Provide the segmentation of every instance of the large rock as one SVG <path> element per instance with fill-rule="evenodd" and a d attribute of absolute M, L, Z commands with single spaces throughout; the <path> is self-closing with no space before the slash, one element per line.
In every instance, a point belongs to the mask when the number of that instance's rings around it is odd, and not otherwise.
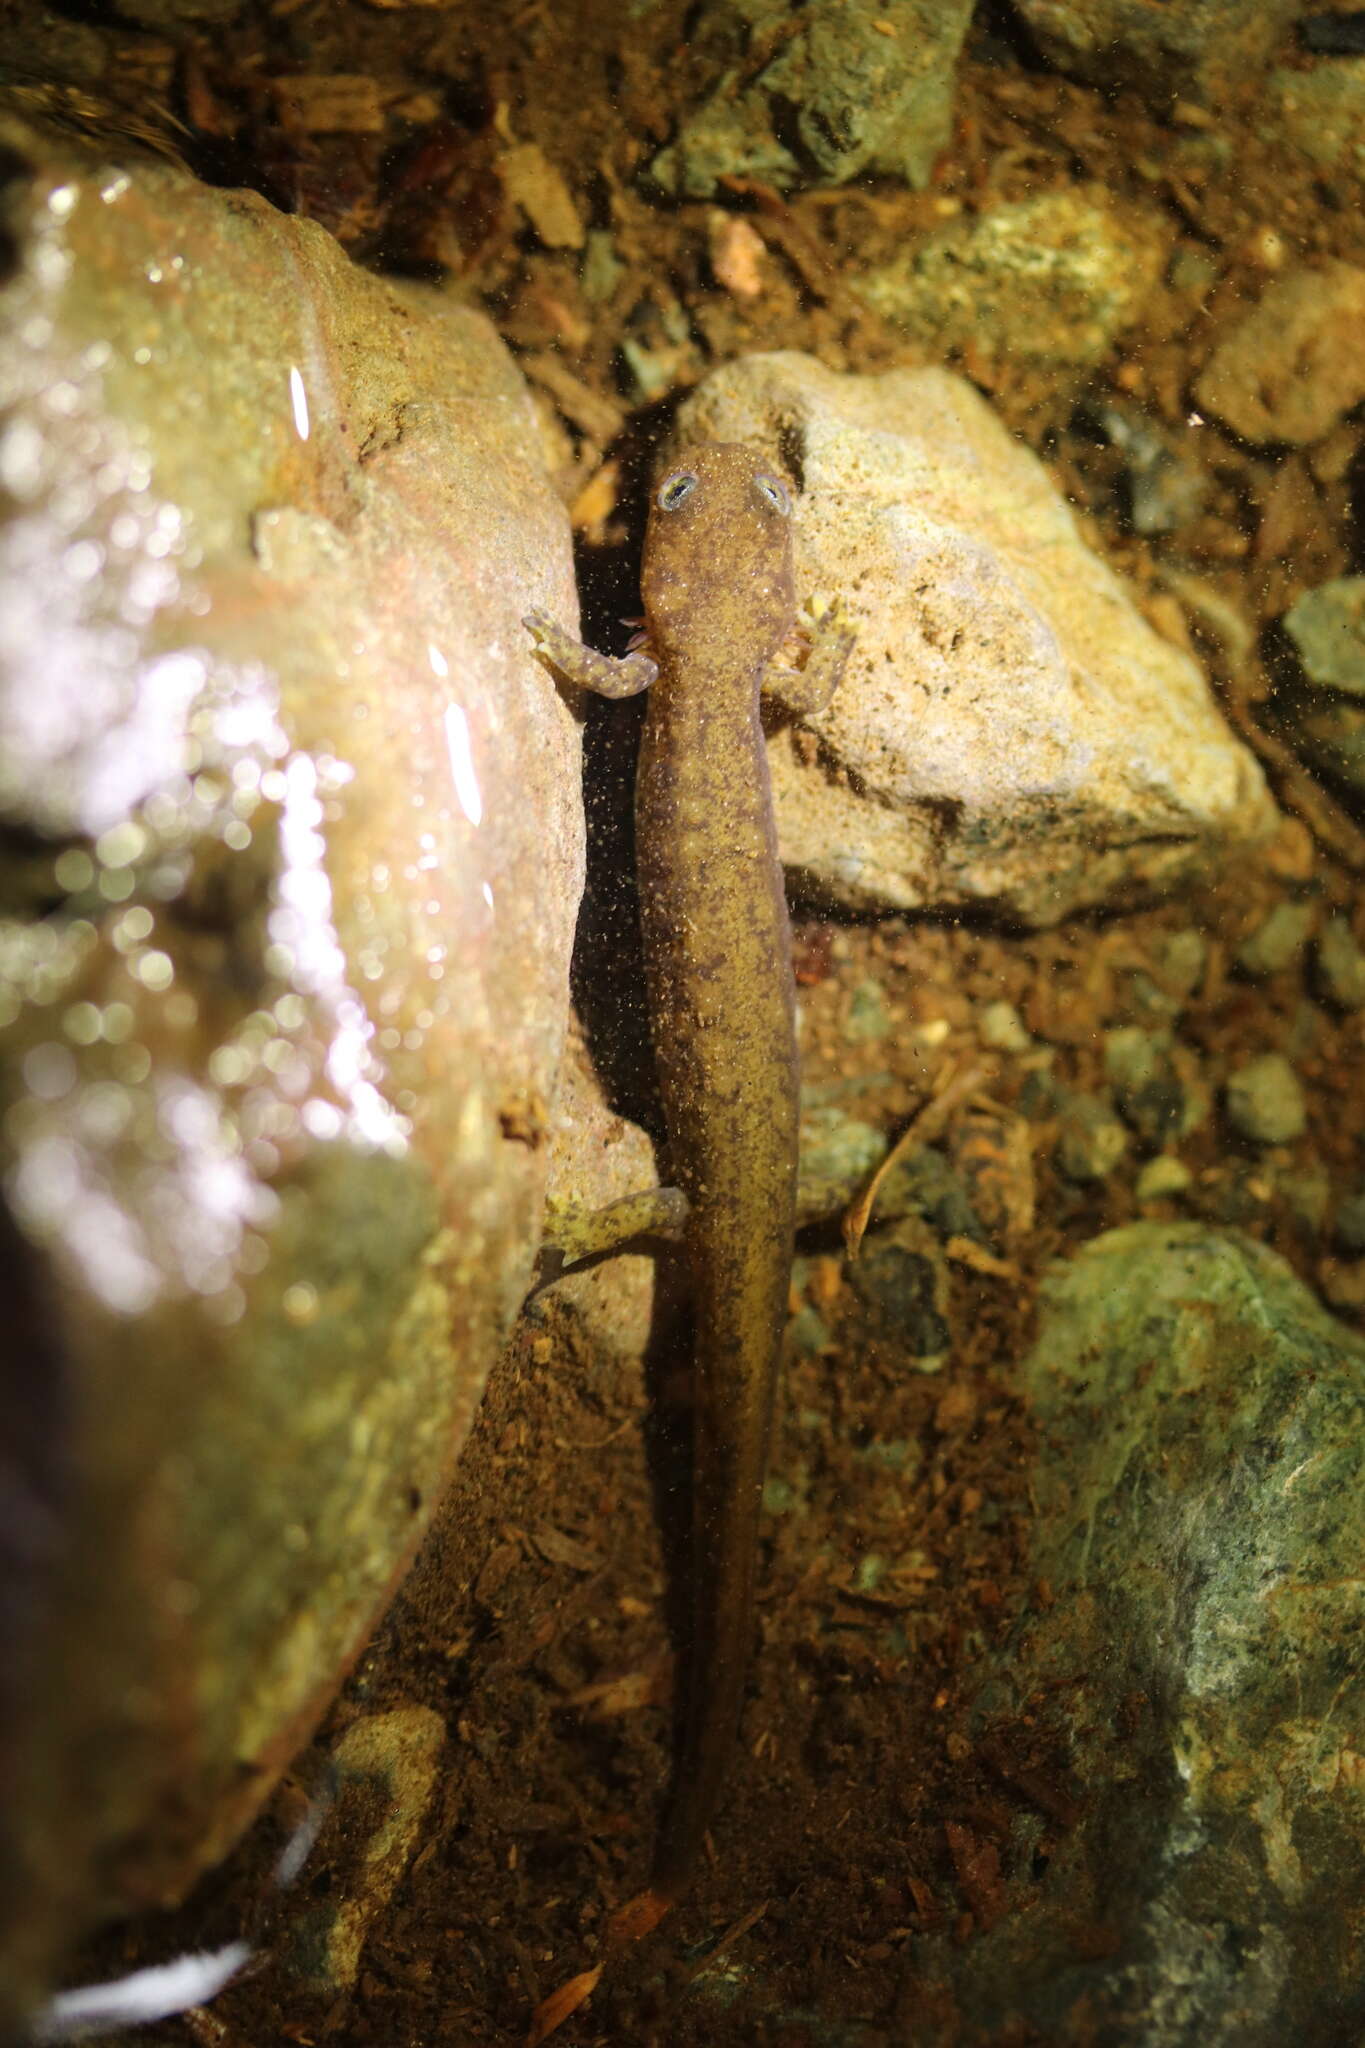
<path fill-rule="evenodd" d="M 324 1705 L 422 1534 L 531 1271 L 582 866 L 578 727 L 518 623 L 530 603 L 576 617 L 567 520 L 540 467 L 534 413 L 512 363 L 480 315 L 359 273 L 322 231 L 247 194 L 206 191 L 175 172 L 53 162 L 17 129 L 7 139 L 5 342 L 0 362 L 0 801 L 10 849 L 0 942 L 6 1267 L 17 1344 L 6 1360 L 0 1409 L 28 1425 L 0 1474 L 0 1526 L 24 1637 L 1 1708 L 9 1868 L 3 1874 L 10 2003 L 39 1981 L 57 1937 L 96 1909 L 171 1896 L 239 1832 Z"/>
<path fill-rule="evenodd" d="M 810 183 L 841 184 L 861 174 L 902 178 L 918 189 L 927 186 L 935 160 L 950 141 L 956 66 L 972 13 L 971 0 L 813 0 L 794 15 L 785 0 L 712 0 L 694 24 L 689 40 L 725 66 L 702 104 L 685 113 L 674 141 L 654 158 L 649 174 L 666 190 L 687 196 L 709 196 L 725 176 L 759 177 L 783 189 Z"/>
<path fill-rule="evenodd" d="M 1358 1927 L 1365 1896 L 1359 1847 L 1365 1818 L 1365 1714 L 1358 1680 L 1365 1503 L 1365 1344 L 1324 1312 L 1279 1258 L 1251 1242 L 1192 1224 L 1151 1224 L 1115 1230 L 1090 1244 L 1045 1285 L 1038 1343 L 1020 1370 L 1044 1443 L 1030 1486 L 1038 1511 L 1029 1570 L 1047 1595 L 1017 1632 L 977 1701 L 977 1736 L 993 1754 L 1032 1750 L 1055 1824 L 1020 1842 L 1007 1913 L 973 1944 L 958 1987 L 973 2026 L 992 2038 L 1005 2017 L 1049 2040 L 1102 2040 L 1165 2048 L 1196 2040 L 1255 2048 L 1288 2041 L 1341 2042 L 1358 2038 Z"/>
<path fill-rule="evenodd" d="M 679 436 L 751 441 L 793 472 L 801 490 L 797 544 L 799 594 L 843 597 L 858 637 L 848 671 L 827 713 L 775 736 L 770 753 L 784 862 L 823 892 L 856 910 L 985 905 L 1043 926 L 1082 906 L 1177 885 L 1202 864 L 1271 831 L 1276 819 L 1257 763 L 1224 725 L 1196 663 L 1151 631 L 1114 572 L 1084 545 L 1070 510 L 1035 457 L 1018 444 L 966 381 L 936 368 L 843 376 L 796 352 L 745 358 L 712 374 L 680 411 Z"/>
<path fill-rule="evenodd" d="M 1013 0 L 1013 5 L 1050 65 L 1102 88 L 1138 91 L 1150 104 L 1163 108 L 1179 96 L 1215 105 L 1249 96 L 1263 81 L 1265 61 L 1301 15 L 1315 11 L 1313 0 L 1163 0 L 1155 6 L 1151 0 Z"/>

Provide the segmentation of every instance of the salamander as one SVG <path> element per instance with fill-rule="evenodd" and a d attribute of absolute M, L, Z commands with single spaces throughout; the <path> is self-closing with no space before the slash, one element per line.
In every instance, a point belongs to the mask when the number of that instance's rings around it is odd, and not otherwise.
<path fill-rule="evenodd" d="M 797 623 L 792 562 L 792 500 L 786 483 L 754 449 L 716 442 L 686 449 L 655 490 L 646 531 L 641 579 L 645 645 L 619 660 L 584 647 L 540 611 L 525 620 L 543 657 L 568 680 L 612 698 L 649 690 L 635 789 L 637 873 L 650 1021 L 675 1190 L 660 1190 L 662 1215 L 682 1215 L 694 1326 L 692 1637 L 686 1662 L 682 1744 L 654 1855 L 651 1891 L 661 1913 L 684 1889 L 717 1805 L 738 1728 L 753 1633 L 758 1521 L 768 1456 L 777 1358 L 790 1282 L 797 1191 L 798 1069 L 790 931 L 759 708 L 765 688 L 796 716 L 820 710 L 838 685 L 853 639 L 836 607 L 815 624 L 804 665 L 784 669 L 781 654 Z M 640 1228 L 639 1198 L 627 1198 L 627 1227 Z"/>

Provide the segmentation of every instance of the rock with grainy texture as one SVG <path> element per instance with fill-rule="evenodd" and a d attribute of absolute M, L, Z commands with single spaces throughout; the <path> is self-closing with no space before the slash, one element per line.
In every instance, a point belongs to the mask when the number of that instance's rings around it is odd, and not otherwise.
<path fill-rule="evenodd" d="M 754 442 L 798 478 L 797 594 L 845 600 L 857 637 L 848 671 L 829 709 L 805 727 L 780 729 L 769 746 L 783 861 L 819 891 L 854 909 L 988 905 L 1037 926 L 1128 893 L 1174 888 L 1205 862 L 1257 841 L 1276 824 L 1258 764 L 1223 724 L 1196 663 L 1149 629 L 1116 575 L 1083 544 L 1071 514 L 1035 457 L 1016 443 L 966 381 L 936 369 L 842 376 L 799 354 L 745 358 L 711 375 L 681 410 L 679 435 Z"/>
<path fill-rule="evenodd" d="M 7 130 L 6 232 L 16 253 L 0 306 L 8 338 L 0 363 L 0 808 L 9 834 L 0 962 L 7 1299 L 19 1343 L 0 1371 L 1 1433 L 0 1538 L 7 1546 L 0 1740 L 4 1747 L 6 1983 L 34 1987 L 62 1936 L 97 1910 L 172 1896 L 233 1840 L 326 1703 L 421 1537 L 531 1272 L 582 867 L 578 727 L 519 624 L 530 602 L 575 618 L 568 523 L 540 465 L 534 412 L 515 368 L 481 315 L 360 273 L 323 231 L 248 194 L 205 190 L 178 173 L 51 159 L 33 136 Z"/>
<path fill-rule="evenodd" d="M 1154 6 L 1151 0 L 1013 0 L 1013 6 L 1047 61 L 1061 71 L 1101 87 L 1138 91 L 1149 104 L 1163 107 L 1180 97 L 1217 106 L 1229 99 L 1249 97 L 1262 82 L 1265 59 L 1285 41 L 1294 22 L 1309 9 L 1303 0 L 1162 0 Z"/>
<path fill-rule="evenodd" d="M 1358 55 L 1335 60 L 1319 59 L 1310 67 L 1288 67 L 1273 69 L 1266 82 L 1260 126 L 1279 142 L 1287 141 L 1323 172 L 1365 183 L 1365 66 Z"/>
<path fill-rule="evenodd" d="M 1271 283 L 1253 310 L 1237 318 L 1216 347 L 1194 385 L 1197 402 L 1243 438 L 1251 443 L 1305 445 L 1322 439 L 1365 395 L 1365 350 L 1360 339 L 1365 323 L 1365 269 L 1335 261 L 1310 269 L 1300 269 Z"/>
<path fill-rule="evenodd" d="M 1159 280 L 1172 238 L 1169 228 L 1152 210 L 1118 206 L 1098 188 L 1077 187 L 993 207 L 978 217 L 956 222 L 913 244 L 901 257 L 850 279 L 853 291 L 930 353 L 970 350 L 983 359 L 1047 364 L 1058 372 L 1077 371 L 1104 359 L 1119 332 L 1137 320 Z"/>
<path fill-rule="evenodd" d="M 755 177 L 783 189 L 813 183 L 838 184 L 868 173 L 904 179 L 918 189 L 927 185 L 935 159 L 950 141 L 955 69 L 972 13 L 971 0 L 814 0 L 794 14 L 783 0 L 714 0 L 702 11 L 689 39 L 720 68 L 716 83 L 701 105 L 684 115 L 675 139 L 654 159 L 649 171 L 656 184 L 685 197 L 710 196 L 725 176 Z"/>
<path fill-rule="evenodd" d="M 954 1976 L 966 2038 L 995 2040 L 1018 2028 L 1043 2041 L 1128 2041 L 1146 2048 L 1278 2048 L 1283 2041 L 1346 2042 L 1357 2035 L 1361 1828 L 1365 1825 L 1365 1707 L 1359 1685 L 1360 1561 L 1365 1551 L 1365 1343 L 1326 1313 L 1281 1260 L 1255 1243 L 1196 1224 L 1148 1223 L 1108 1232 L 1054 1272 L 1041 1293 L 1039 1340 L 1017 1375 L 1039 1430 L 1027 1575 L 1048 1590 L 988 1662 L 971 1729 L 986 1755 L 1029 1756 L 1035 1771 L 1019 1803 L 998 1924 L 975 1937 Z M 1078 1943 L 1077 1928 L 1104 1928 L 1103 1942 Z"/>
<path fill-rule="evenodd" d="M 339 1880 L 334 1873 L 316 1901 L 293 1920 L 277 1963 L 307 1991 L 331 1997 L 354 1986 L 366 1937 L 382 1915 L 419 1844 L 421 1827 L 438 1782 L 439 1765 L 447 1734 L 444 1722 L 432 1708 L 406 1704 L 384 1713 L 364 1715 L 351 1722 L 328 1752 L 329 1778 L 335 1809 L 326 1823 L 346 1840 L 347 1850 Z"/>

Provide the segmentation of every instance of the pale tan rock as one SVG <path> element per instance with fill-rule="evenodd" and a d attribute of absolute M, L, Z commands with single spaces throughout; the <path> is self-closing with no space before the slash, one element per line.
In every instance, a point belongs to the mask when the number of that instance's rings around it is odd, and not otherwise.
<path fill-rule="evenodd" d="M 361 273 L 322 230 L 249 194 L 205 190 L 177 173 L 76 167 L 15 129 L 7 201 L 18 254 L 0 305 L 7 337 L 0 363 L 0 811 L 21 848 L 0 930 L 0 1065 L 12 1314 L 27 1331 L 0 1390 L 32 1422 L 15 1485 L 24 1504 L 24 1603 L 46 1626 L 3 1663 L 0 1733 L 15 1740 L 3 1906 L 8 1985 L 36 1988 L 60 1939 L 100 1908 L 173 1896 L 240 1831 L 323 1707 L 419 1541 L 531 1274 L 583 861 L 578 725 L 519 624 L 531 603 L 576 618 L 568 521 L 541 468 L 534 411 L 514 365 L 481 315 Z"/>
<path fill-rule="evenodd" d="M 1257 763 L 1223 723 L 1194 659 L 1153 634 L 1114 572 L 1083 543 L 1072 515 L 1035 456 L 1015 442 L 967 382 L 937 368 L 843 376 L 796 352 L 746 358 L 711 375 L 681 410 L 678 437 L 750 441 L 798 481 L 797 579 L 801 595 L 845 599 L 858 641 L 833 705 L 807 729 L 786 727 L 769 744 L 783 856 L 790 871 L 852 909 L 986 906 L 1040 926 L 1084 906 L 1176 886 L 1203 863 L 1271 832 L 1276 818 Z"/>

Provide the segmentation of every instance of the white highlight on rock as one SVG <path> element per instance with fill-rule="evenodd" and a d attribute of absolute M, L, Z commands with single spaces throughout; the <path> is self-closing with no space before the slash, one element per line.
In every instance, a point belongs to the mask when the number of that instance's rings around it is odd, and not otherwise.
<path fill-rule="evenodd" d="M 279 838 L 281 863 L 276 906 L 268 920 L 269 939 L 289 957 L 289 975 L 299 993 L 311 996 L 331 1014 L 332 1034 L 326 1058 L 326 1074 L 349 1111 L 348 1137 L 396 1155 L 406 1152 L 408 1124 L 385 1100 L 370 1078 L 373 1026 L 363 1005 L 346 980 L 346 961 L 332 919 L 333 903 L 331 883 L 324 864 L 326 845 L 320 829 L 323 819 L 317 767 L 311 756 L 299 752 L 284 766 Z"/>
<path fill-rule="evenodd" d="M 483 800 L 474 764 L 469 723 L 462 706 L 451 704 L 445 709 L 444 722 L 448 752 L 456 796 L 469 822 L 476 827 L 481 824 L 483 813 Z"/>
<path fill-rule="evenodd" d="M 311 429 L 307 396 L 302 375 L 297 366 L 291 366 L 289 373 L 289 386 L 294 425 L 299 438 L 305 442 L 309 439 Z"/>

